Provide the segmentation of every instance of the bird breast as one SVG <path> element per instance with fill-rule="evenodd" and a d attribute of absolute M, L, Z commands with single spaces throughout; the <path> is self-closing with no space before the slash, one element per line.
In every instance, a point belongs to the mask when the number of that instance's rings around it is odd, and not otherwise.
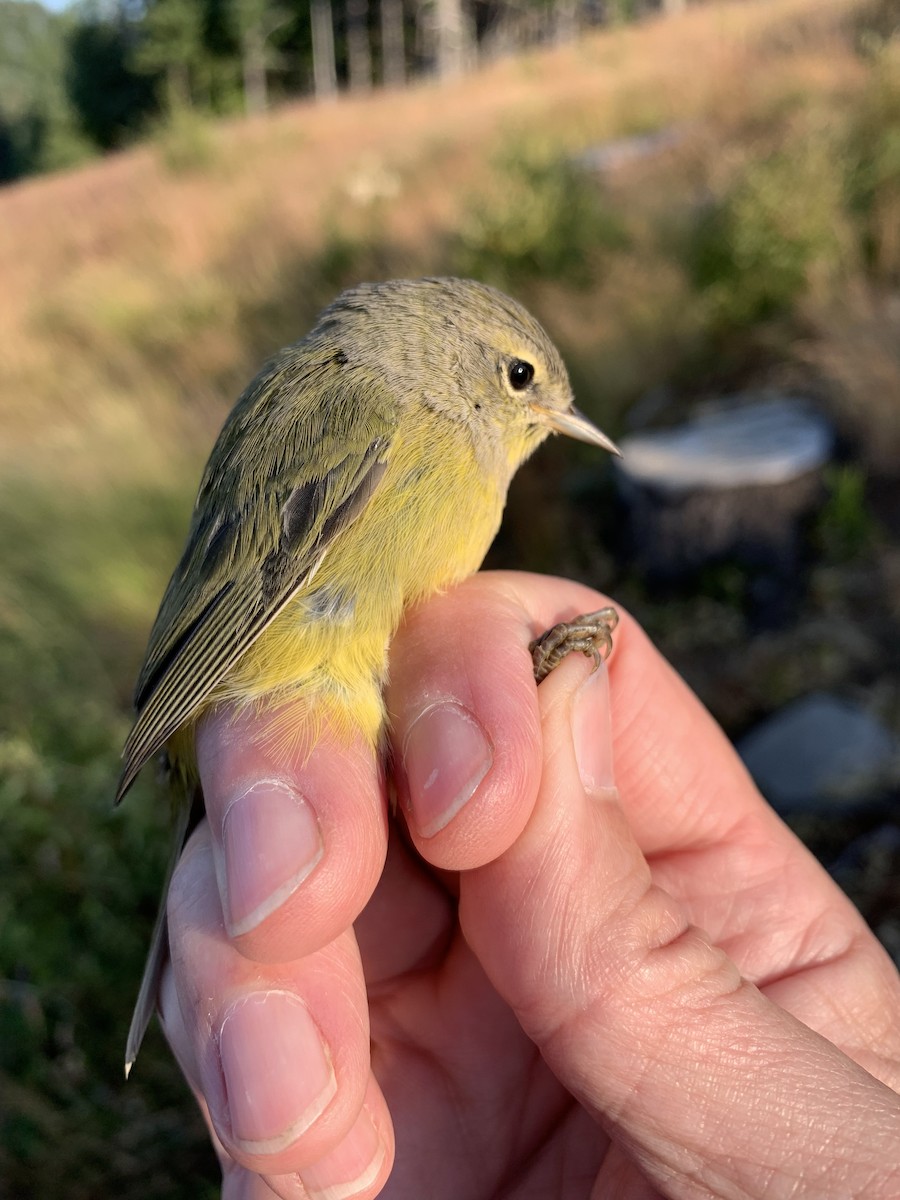
<path fill-rule="evenodd" d="M 359 728 L 375 743 L 384 719 L 380 689 L 386 673 L 387 647 L 405 608 L 462 580 L 478 568 L 499 525 L 508 482 L 484 471 L 477 458 L 468 430 L 422 410 L 421 423 L 411 427 L 408 418 L 391 443 L 386 474 L 362 513 L 329 547 L 317 570 L 218 686 L 212 700 L 287 700 L 299 695 L 344 727 Z"/>

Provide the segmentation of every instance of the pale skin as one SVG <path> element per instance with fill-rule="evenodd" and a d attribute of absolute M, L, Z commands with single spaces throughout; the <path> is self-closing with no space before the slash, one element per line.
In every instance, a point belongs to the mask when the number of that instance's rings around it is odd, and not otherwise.
<path fill-rule="evenodd" d="M 573 583 L 525 575 L 485 573 L 410 614 L 392 647 L 389 698 L 404 834 L 392 833 L 385 790 L 371 752 L 324 737 L 308 760 L 265 741 L 266 716 L 206 719 L 198 753 L 209 815 L 186 846 L 168 901 L 172 960 L 163 977 L 161 1004 L 165 1031 L 207 1117 L 224 1169 L 224 1200 L 393 1197 L 402 1200 L 523 1198 L 896 1200 L 900 1191 L 900 990 L 897 973 L 851 904 L 765 805 L 716 724 L 624 612 L 608 670 L 573 654 L 536 689 L 527 644 L 542 629 L 608 602 Z M 251 804 L 233 803 L 250 786 Z"/>

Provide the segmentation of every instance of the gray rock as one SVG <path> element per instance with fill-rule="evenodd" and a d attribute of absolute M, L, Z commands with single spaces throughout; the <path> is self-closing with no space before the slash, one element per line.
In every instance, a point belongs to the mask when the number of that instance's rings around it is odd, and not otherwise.
<path fill-rule="evenodd" d="M 759 788 L 776 809 L 784 813 L 826 808 L 831 812 L 846 812 L 872 804 L 897 778 L 900 761 L 900 744 L 892 732 L 858 706 L 825 693 L 813 693 L 776 713 L 740 740 L 737 749 Z"/>

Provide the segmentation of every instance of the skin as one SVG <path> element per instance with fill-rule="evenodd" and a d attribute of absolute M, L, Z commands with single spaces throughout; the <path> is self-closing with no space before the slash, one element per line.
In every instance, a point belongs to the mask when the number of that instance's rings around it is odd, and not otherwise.
<path fill-rule="evenodd" d="M 172 954 L 161 988 L 164 1028 L 207 1117 L 223 1163 L 225 1199 L 390 1196 L 406 1200 L 496 1197 L 894 1199 L 900 1194 L 900 987 L 896 971 L 850 903 L 760 798 L 719 728 L 624 612 L 609 667 L 595 673 L 575 654 L 535 689 L 526 645 L 539 630 L 606 602 L 580 585 L 528 575 L 479 575 L 409 614 L 392 647 L 389 704 L 402 821 L 391 822 L 383 782 L 370 749 L 325 738 L 304 761 L 265 742 L 266 715 L 215 713 L 201 727 L 198 751 L 209 816 L 192 835 L 175 875 L 168 908 Z M 313 809 L 319 856 L 286 890 L 290 841 L 306 808 Z M 254 889 L 279 898 L 252 927 L 229 937 L 231 907 Z M 486 760 L 471 729 L 481 728 L 492 751 Z M 239 794 L 255 784 L 245 822 Z"/>

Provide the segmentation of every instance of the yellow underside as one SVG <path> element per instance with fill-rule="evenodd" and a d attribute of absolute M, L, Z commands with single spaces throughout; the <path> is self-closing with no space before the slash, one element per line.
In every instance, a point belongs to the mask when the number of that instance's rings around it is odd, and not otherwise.
<path fill-rule="evenodd" d="M 345 738 L 359 731 L 372 746 L 378 745 L 385 717 L 382 689 L 386 671 L 387 647 L 406 607 L 463 579 L 478 568 L 499 524 L 508 478 L 490 479 L 476 461 L 465 429 L 453 430 L 455 444 L 449 444 L 445 427 L 441 437 L 419 428 L 415 433 L 415 448 L 399 435 L 392 446 L 389 467 L 371 502 L 354 524 L 331 545 L 314 577 L 303 587 L 212 693 L 209 704 L 227 701 L 275 706 L 289 703 L 282 722 L 275 713 L 274 737 L 311 742 L 325 723 Z"/>

